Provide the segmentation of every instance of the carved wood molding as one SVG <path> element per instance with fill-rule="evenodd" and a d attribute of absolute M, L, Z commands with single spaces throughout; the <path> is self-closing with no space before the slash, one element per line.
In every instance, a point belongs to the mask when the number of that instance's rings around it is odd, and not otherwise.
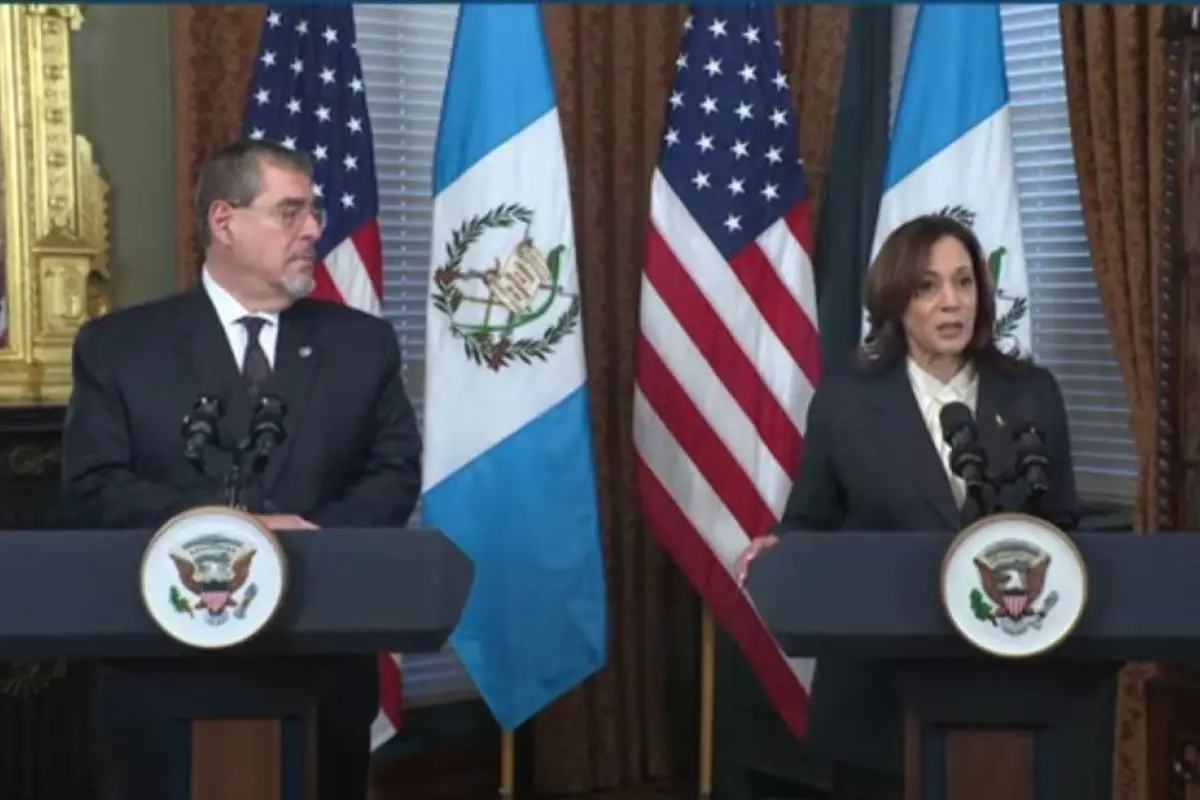
<path fill-rule="evenodd" d="M 1187 423 L 1198 416 L 1187 413 L 1197 392 L 1188 391 L 1193 387 L 1200 389 L 1200 352 L 1193 356 L 1189 341 L 1200 340 L 1200 307 L 1193 308 L 1200 296 L 1193 288 L 1193 262 L 1200 270 L 1200 162 L 1196 158 L 1200 143 L 1200 23 L 1195 14 L 1185 7 L 1168 7 L 1162 35 L 1165 43 L 1166 65 L 1163 195 L 1161 230 L 1162 251 L 1159 264 L 1155 335 L 1157 400 L 1155 514 L 1156 529 L 1164 531 L 1194 528 L 1195 511 L 1188 502 L 1186 488 L 1199 463 L 1200 443 L 1196 441 L 1196 426 Z"/>
<path fill-rule="evenodd" d="M 91 144 L 75 132 L 72 99 L 72 35 L 82 22 L 81 6 L 74 4 L 0 4 L 0 160 L 5 165 L 0 203 L 0 239 L 4 239 L 7 316 L 6 344 L 0 351 L 0 401 L 10 404 L 66 404 L 71 388 L 71 350 L 75 335 L 86 320 L 108 311 L 108 186 L 96 165 Z"/>
<path fill-rule="evenodd" d="M 1162 237 L 1155 301 L 1155 358 L 1156 362 L 1155 525 L 1159 531 L 1200 530 L 1200 498 L 1191 499 L 1200 489 L 1200 6 L 1167 6 L 1162 34 L 1165 50 Z M 1186 798 L 1196 777 L 1191 774 L 1196 738 L 1196 713 L 1200 708 L 1200 672 L 1186 666 L 1158 665 L 1157 675 L 1145 683 L 1145 798 Z"/>

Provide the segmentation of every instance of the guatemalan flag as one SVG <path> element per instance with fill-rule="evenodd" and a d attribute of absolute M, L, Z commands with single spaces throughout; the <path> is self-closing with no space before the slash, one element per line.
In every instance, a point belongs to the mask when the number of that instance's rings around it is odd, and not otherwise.
<path fill-rule="evenodd" d="M 537 5 L 461 5 L 435 153 L 434 179 L 433 259 L 428 316 L 423 522 L 443 531 L 475 561 L 475 584 L 451 642 L 504 731 L 513 729 L 602 666 L 606 658 L 606 597 L 599 533 L 580 298 L 567 171 L 548 55 Z"/>
<path fill-rule="evenodd" d="M 1000 13 L 997 4 L 965 5 L 919 4 L 891 140 L 872 259 L 890 233 L 905 222 L 924 213 L 952 213 L 972 225 L 985 250 L 997 296 L 997 337 L 1001 346 L 1029 353 L 1028 284 L 1020 222 Z"/>

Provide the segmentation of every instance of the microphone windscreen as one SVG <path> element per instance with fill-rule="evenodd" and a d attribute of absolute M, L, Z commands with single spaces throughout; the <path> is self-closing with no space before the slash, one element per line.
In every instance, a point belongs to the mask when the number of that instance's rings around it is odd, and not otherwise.
<path fill-rule="evenodd" d="M 974 429 L 974 421 L 972 412 L 966 404 L 959 402 L 954 402 L 944 405 L 940 412 L 939 418 L 944 436 L 964 427 Z"/>
<path fill-rule="evenodd" d="M 260 397 L 257 405 L 256 414 L 264 414 L 281 417 L 286 415 L 287 409 L 286 404 L 283 399 L 275 395 L 269 394 L 265 394 Z"/>
<path fill-rule="evenodd" d="M 1042 430 L 1033 423 L 1025 423 L 1015 427 L 1013 434 L 1013 441 L 1019 446 L 1030 447 L 1044 445 L 1046 438 Z"/>
<path fill-rule="evenodd" d="M 194 408 L 199 412 L 220 417 L 224 415 L 224 408 L 220 397 L 206 394 L 201 394 L 197 398 Z"/>

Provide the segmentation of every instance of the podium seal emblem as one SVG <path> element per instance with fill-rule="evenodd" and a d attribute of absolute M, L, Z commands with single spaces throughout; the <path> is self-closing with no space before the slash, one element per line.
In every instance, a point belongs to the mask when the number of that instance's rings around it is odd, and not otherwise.
<path fill-rule="evenodd" d="M 1074 542 L 1060 529 L 1034 516 L 1007 512 L 984 518 L 960 532 L 950 545 L 942 561 L 940 590 L 942 602 L 951 624 L 966 641 L 985 653 L 1002 658 L 1026 658 L 1045 654 L 1064 642 L 1076 628 L 1086 605 L 1088 584 L 1086 566 Z"/>
<path fill-rule="evenodd" d="M 194 648 L 211 650 L 233 647 L 252 639 L 271 622 L 285 595 L 287 569 L 285 552 L 274 534 L 250 515 L 231 507 L 215 506 L 192 509 L 169 520 L 152 537 L 143 554 L 140 578 L 141 595 L 147 612 L 160 629 L 174 640 Z"/>

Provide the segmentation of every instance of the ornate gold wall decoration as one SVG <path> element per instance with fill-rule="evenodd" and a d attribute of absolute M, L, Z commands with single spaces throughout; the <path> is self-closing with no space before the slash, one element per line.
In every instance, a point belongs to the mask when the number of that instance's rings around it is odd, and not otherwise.
<path fill-rule="evenodd" d="M 72 105 L 70 34 L 81 26 L 82 14 L 79 5 L 7 4 L 0 7 L 0 201 L 4 223 L 0 231 L 0 295 L 4 304 L 3 327 L 0 331 L 0 404 L 63 404 L 71 389 L 70 358 L 74 335 L 88 318 L 108 312 L 107 186 L 95 164 L 90 143 L 75 132 Z"/>

